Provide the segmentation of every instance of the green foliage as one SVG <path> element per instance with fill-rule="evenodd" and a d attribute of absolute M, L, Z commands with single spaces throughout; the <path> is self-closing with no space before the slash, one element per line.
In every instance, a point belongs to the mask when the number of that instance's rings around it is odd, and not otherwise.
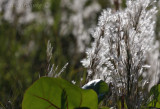
<path fill-rule="evenodd" d="M 65 90 L 63 88 L 61 96 L 61 109 L 68 109 L 68 103 L 67 94 Z"/>
<path fill-rule="evenodd" d="M 72 34 L 68 34 L 63 36 L 61 36 L 60 32 L 61 20 L 63 12 L 61 6 L 61 0 L 33 0 L 31 4 L 22 4 L 24 5 L 31 6 L 33 14 L 37 12 L 39 14 L 43 13 L 43 16 L 36 21 L 36 20 L 28 23 L 20 24 L 18 21 L 20 20 L 19 17 L 25 17 L 25 13 L 17 14 L 19 13 L 13 13 L 13 20 L 16 16 L 16 20 L 11 23 L 8 21 L 4 20 L 4 12 L 0 12 L 0 108 L 15 109 L 22 109 L 21 105 L 23 96 L 26 89 L 36 80 L 37 80 L 39 75 L 43 76 L 47 73 L 46 70 L 47 63 L 46 60 L 46 49 L 47 41 L 50 40 L 53 46 L 53 59 L 50 61 L 61 68 L 62 68 L 65 63 L 69 62 L 69 65 L 65 73 L 61 76 L 69 81 L 75 80 L 77 85 L 82 86 L 85 82 L 86 74 L 86 70 L 81 67 L 80 60 L 84 57 L 84 53 L 76 53 L 76 42 Z M 58 101 L 59 106 L 66 106 L 70 98 L 68 98 L 70 93 L 65 87 L 57 89 L 61 92 L 54 91 L 60 95 L 58 97 L 63 101 Z M 105 84 L 101 84 L 100 86 L 96 86 L 95 90 L 99 96 L 101 93 L 103 96 L 98 97 L 98 101 L 101 101 L 108 89 L 108 86 Z M 48 2 L 50 6 L 50 10 L 54 20 L 53 24 L 47 24 L 44 18 L 45 18 L 47 13 L 45 9 L 47 5 L 46 2 Z M 49 89 L 55 89 L 52 87 L 48 87 L 56 84 L 50 82 L 48 86 L 38 85 L 43 87 L 39 87 L 35 92 L 39 94 L 45 88 L 49 88 L 45 96 L 52 97 L 52 93 Z M 109 0 L 98 0 L 103 10 L 104 9 L 109 7 L 113 7 Z M 85 96 L 82 96 L 84 100 L 83 105 L 83 109 L 87 105 L 85 102 L 91 101 L 89 92 L 84 90 L 82 91 Z M 158 35 L 159 31 L 160 24 L 159 20 L 160 12 L 158 12 L 156 30 L 157 39 L 159 39 Z M 86 19 L 84 26 L 91 28 Z M 86 4 L 86 6 L 90 5 L 94 0 L 89 0 Z M 122 0 L 122 7 L 125 7 L 126 0 Z M 38 82 L 36 82 L 27 90 L 32 92 L 31 88 Z M 55 81 L 47 78 L 46 85 L 48 81 Z M 60 87 L 60 83 L 54 82 L 57 83 L 56 87 Z M 98 14 L 95 17 L 95 23 L 97 22 L 97 18 Z M 74 90 L 82 90 L 74 86 L 75 88 Z M 80 81 L 81 76 L 83 78 L 83 82 Z M 91 94 L 95 94 L 93 91 L 89 91 Z M 36 22 L 40 19 L 43 22 Z M 77 96 L 80 98 L 79 91 Z M 68 26 L 68 28 L 74 28 L 69 26 Z M 94 107 L 94 103 L 89 103 L 92 104 Z M 28 10 L 28 7 L 24 8 Z M 67 81 L 65 84 L 69 84 Z M 38 106 L 42 106 L 39 103 Z M 8 1 L 3 4 L 5 5 Z M 25 95 L 32 97 L 26 94 L 25 94 Z M 72 98 L 76 99 L 74 96 Z M 31 103 L 32 100 L 28 102 Z M 75 100 L 78 102 L 80 100 Z M 33 104 L 37 102 L 36 100 Z M 30 107 L 26 108 L 30 109 Z"/>
<path fill-rule="evenodd" d="M 25 93 L 22 105 L 22 109 L 43 109 L 51 107 L 54 109 L 60 109 L 60 107 L 63 109 L 71 109 L 83 107 L 87 107 L 91 109 L 97 109 L 98 105 L 98 103 L 97 94 L 92 90 L 84 90 L 62 79 L 58 78 L 54 78 L 42 77 L 33 84 Z M 66 105 L 67 107 L 67 108 L 65 107 Z"/>
<path fill-rule="evenodd" d="M 43 11 L 43 10 L 45 7 L 45 1 L 41 0 L 33 0 L 32 3 L 33 4 L 29 4 L 33 6 L 32 7 L 33 12 L 36 11 Z"/>
<path fill-rule="evenodd" d="M 102 108 L 98 108 L 101 109 L 111 109 L 108 107 L 100 107 Z"/>
<path fill-rule="evenodd" d="M 98 0 L 98 1 L 101 5 L 103 10 L 104 9 L 107 7 L 109 7 L 107 8 L 111 7 L 111 4 L 109 0 Z"/>
<path fill-rule="evenodd" d="M 118 109 L 122 109 L 122 104 L 121 100 L 118 100 L 117 107 L 118 105 Z M 127 106 L 125 99 L 124 102 L 124 109 L 128 109 Z"/>
<path fill-rule="evenodd" d="M 150 91 L 150 95 L 153 96 L 153 99 L 149 102 L 148 107 L 153 107 L 160 108 L 160 84 L 153 86 Z"/>
<path fill-rule="evenodd" d="M 98 97 L 98 101 L 99 103 L 104 99 L 107 94 L 108 94 L 109 90 L 108 84 L 101 80 L 98 82 L 94 82 L 91 84 L 85 86 L 84 89 L 92 89 L 97 93 Z"/>
<path fill-rule="evenodd" d="M 126 8 L 126 0 L 122 0 L 122 8 Z"/>
<path fill-rule="evenodd" d="M 150 95 L 153 96 L 153 100 L 147 105 L 150 107 L 155 107 L 160 108 L 160 84 L 156 85 L 155 86 L 151 88 Z"/>

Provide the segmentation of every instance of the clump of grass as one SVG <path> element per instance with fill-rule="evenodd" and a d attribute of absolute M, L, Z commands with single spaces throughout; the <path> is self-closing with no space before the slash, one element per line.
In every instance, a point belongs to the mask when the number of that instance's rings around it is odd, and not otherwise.
<path fill-rule="evenodd" d="M 127 106 L 132 109 L 136 109 L 140 107 L 144 101 L 145 94 L 144 96 L 143 90 L 147 90 L 144 87 L 148 82 L 150 78 L 149 76 L 142 76 L 145 74 L 147 75 L 149 72 L 149 70 L 144 70 L 150 67 L 147 62 L 147 54 L 150 53 L 150 50 L 154 49 L 154 38 L 155 16 L 157 12 L 156 8 L 153 1 L 149 0 L 138 0 L 134 1 L 132 0 L 127 1 L 127 8 L 121 11 L 114 12 L 110 9 L 104 10 L 99 18 L 99 21 L 97 27 L 93 33 L 94 42 L 91 44 L 91 48 L 88 48 L 86 52 L 87 56 L 85 60 L 84 58 L 82 61 L 83 66 L 87 68 L 88 72 L 88 81 L 99 78 L 111 84 L 113 88 L 112 93 L 114 96 L 112 100 L 114 99 L 115 103 L 121 99 L 123 105 L 126 99 Z"/>

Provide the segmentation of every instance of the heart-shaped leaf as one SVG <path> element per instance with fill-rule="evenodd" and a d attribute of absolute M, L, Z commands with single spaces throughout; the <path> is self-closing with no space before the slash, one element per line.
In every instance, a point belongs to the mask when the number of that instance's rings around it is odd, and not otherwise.
<path fill-rule="evenodd" d="M 97 109 L 98 105 L 98 103 L 97 94 L 92 90 L 84 90 L 70 83 L 65 80 L 59 78 L 55 78 L 43 77 L 38 80 L 31 86 L 27 90 L 24 95 L 23 101 L 22 104 L 22 109 L 59 109 L 67 105 L 68 107 L 68 109 L 72 109 L 76 108 L 85 107 L 92 109 Z M 62 96 L 63 94 L 64 98 L 60 96 Z M 68 101 L 68 105 L 67 103 Z"/>

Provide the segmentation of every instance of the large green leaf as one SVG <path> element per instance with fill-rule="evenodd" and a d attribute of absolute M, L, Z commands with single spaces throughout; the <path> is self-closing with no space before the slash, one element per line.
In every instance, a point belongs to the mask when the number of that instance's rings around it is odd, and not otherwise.
<path fill-rule="evenodd" d="M 98 105 L 98 103 L 97 94 L 92 90 L 84 90 L 62 79 L 58 78 L 55 78 L 43 77 L 38 80 L 28 89 L 24 95 L 23 101 L 22 104 L 22 109 L 60 109 L 62 104 L 62 108 L 66 103 L 64 102 L 67 102 L 68 109 L 72 109 L 76 108 L 85 107 L 92 109 L 97 109 Z M 63 98 L 62 96 L 67 96 Z"/>
<path fill-rule="evenodd" d="M 108 95 L 109 89 L 108 84 L 103 81 L 99 79 L 91 81 L 82 87 L 84 89 L 92 89 L 97 93 L 98 97 L 98 102 L 102 101 L 104 98 L 107 93 Z"/>
<path fill-rule="evenodd" d="M 160 84 L 153 86 L 150 91 L 150 95 L 153 96 L 153 99 L 149 102 L 148 107 L 151 107 L 160 108 Z"/>

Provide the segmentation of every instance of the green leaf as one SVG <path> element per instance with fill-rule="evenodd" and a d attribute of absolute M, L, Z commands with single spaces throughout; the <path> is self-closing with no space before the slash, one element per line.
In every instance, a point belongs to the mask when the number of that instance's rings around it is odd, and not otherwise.
<path fill-rule="evenodd" d="M 24 95 L 23 101 L 22 104 L 22 109 L 58 109 L 62 108 L 63 109 L 62 107 L 67 104 L 66 101 L 68 101 L 68 109 L 72 109 L 76 108 L 85 107 L 92 109 L 97 109 L 98 105 L 98 103 L 97 94 L 92 90 L 84 90 L 72 84 L 71 84 L 65 80 L 59 78 L 55 78 L 43 77 L 38 80 L 31 86 L 27 90 Z M 62 96 L 66 96 L 67 97 L 62 97 Z M 64 90 L 65 88 L 65 92 Z"/>
<path fill-rule="evenodd" d="M 108 84 L 101 80 L 98 79 L 96 80 L 91 81 L 82 87 L 84 89 L 92 89 L 97 93 L 98 97 L 98 102 L 102 101 L 104 98 L 107 93 L 108 95 L 109 89 Z"/>
<path fill-rule="evenodd" d="M 153 96 L 153 99 L 148 103 L 148 107 L 151 107 L 160 108 L 160 84 L 153 86 L 150 91 L 150 96 Z"/>

